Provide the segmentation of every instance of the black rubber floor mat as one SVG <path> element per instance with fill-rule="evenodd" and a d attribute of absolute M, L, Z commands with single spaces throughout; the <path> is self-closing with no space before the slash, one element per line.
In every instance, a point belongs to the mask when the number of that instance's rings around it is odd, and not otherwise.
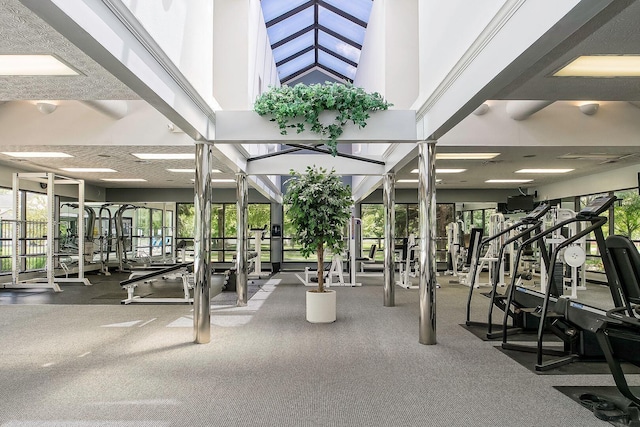
<path fill-rule="evenodd" d="M 501 336 L 502 329 L 502 325 L 496 325 L 492 328 L 492 332 L 496 332 L 500 333 L 500 336 L 494 339 L 487 338 L 487 326 L 471 326 L 464 324 L 460 324 L 460 326 L 467 330 L 480 339 L 484 341 L 502 341 L 502 334 Z M 537 339 L 537 331 L 525 331 L 525 332 L 509 335 L 509 341 L 531 341 L 535 342 Z M 560 340 L 556 337 L 550 337 L 551 340 L 560 342 Z"/>
<path fill-rule="evenodd" d="M 577 360 L 571 363 L 546 371 L 536 371 L 535 366 L 537 357 L 536 353 L 532 353 L 520 351 L 502 349 L 501 346 L 496 346 L 496 348 L 524 367 L 537 374 L 542 375 L 599 375 L 597 374 L 611 375 L 608 365 L 605 360 L 599 361 L 585 361 Z M 624 371 L 631 374 L 640 373 L 640 368 L 634 365 L 628 364 L 622 364 Z M 543 361 L 553 360 L 553 356 L 544 356 Z"/>
<path fill-rule="evenodd" d="M 592 401 L 599 402 L 609 402 L 615 404 L 616 408 L 612 409 L 604 408 L 600 410 L 596 410 L 594 415 L 600 419 L 604 416 L 608 416 L 614 418 L 619 414 L 626 412 L 629 405 L 630 401 L 621 394 L 616 387 L 610 386 L 554 386 L 554 388 L 570 398 L 576 403 L 586 407 L 584 396 L 588 395 L 593 396 Z M 628 426 L 626 420 L 610 420 L 609 423 L 617 427 Z M 636 394 L 640 394 L 640 387 L 629 387 Z"/>

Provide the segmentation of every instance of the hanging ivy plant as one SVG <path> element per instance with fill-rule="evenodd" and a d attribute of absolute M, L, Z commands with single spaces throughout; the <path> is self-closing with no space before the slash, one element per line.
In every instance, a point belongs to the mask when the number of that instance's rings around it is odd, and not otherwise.
<path fill-rule="evenodd" d="M 372 111 L 386 110 L 393 105 L 385 101 L 378 92 L 368 93 L 363 89 L 350 84 L 328 83 L 307 85 L 300 83 L 292 87 L 288 86 L 273 87 L 259 96 L 254 105 L 254 110 L 261 116 L 271 116 L 270 120 L 277 123 L 281 134 L 286 135 L 289 128 L 295 128 L 298 134 L 308 129 L 326 139 L 325 143 L 335 157 L 337 150 L 337 139 L 343 132 L 343 127 L 350 121 L 361 128 L 366 126 L 366 122 Z M 319 120 L 320 113 L 327 110 L 336 112 L 334 123 L 324 124 Z"/>

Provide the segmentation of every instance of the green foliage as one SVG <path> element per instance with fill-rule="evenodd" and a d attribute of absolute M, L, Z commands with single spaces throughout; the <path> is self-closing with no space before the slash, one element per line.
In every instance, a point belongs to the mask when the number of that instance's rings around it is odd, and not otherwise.
<path fill-rule="evenodd" d="M 614 213 L 615 223 L 615 233 L 623 235 L 631 239 L 637 239 L 638 237 L 637 233 L 640 228 L 640 195 L 634 192 L 629 192 L 624 195 L 621 205 L 615 207 Z"/>
<path fill-rule="evenodd" d="M 287 213 L 295 232 L 293 239 L 300 244 L 300 253 L 307 259 L 312 253 L 317 253 L 319 271 L 322 271 L 322 247 L 328 247 L 335 253 L 344 249 L 343 231 L 350 218 L 352 202 L 350 187 L 344 185 L 333 169 L 329 174 L 326 169 L 314 167 L 308 167 L 305 174 L 301 174 L 291 171 L 291 175 L 296 179 L 289 180 L 284 200 L 289 206 Z M 319 291 L 323 292 L 323 282 L 320 274 L 319 281 Z"/>
<path fill-rule="evenodd" d="M 328 83 L 307 85 L 300 83 L 292 87 L 288 86 L 273 87 L 259 96 L 254 105 L 254 109 L 260 116 L 267 115 L 272 116 L 271 121 L 275 121 L 278 125 L 282 135 L 286 135 L 289 128 L 295 128 L 298 134 L 302 132 L 307 128 L 318 134 L 323 138 L 327 138 L 326 144 L 335 156 L 337 152 L 337 139 L 343 132 L 344 125 L 350 121 L 362 128 L 366 126 L 366 121 L 370 116 L 370 111 L 386 110 L 393 105 L 385 101 L 380 94 L 376 92 L 370 94 L 361 89 L 350 84 Z M 335 121 L 327 125 L 320 122 L 319 117 L 320 113 L 326 110 L 336 111 Z"/>

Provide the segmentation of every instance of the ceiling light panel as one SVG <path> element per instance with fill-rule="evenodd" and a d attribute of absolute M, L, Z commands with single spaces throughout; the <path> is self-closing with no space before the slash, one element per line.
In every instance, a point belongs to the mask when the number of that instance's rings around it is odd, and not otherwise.
<path fill-rule="evenodd" d="M 51 55 L 0 55 L 0 75 L 7 76 L 16 76 L 20 75 L 37 76 L 72 76 L 79 75 L 79 73 Z"/>
<path fill-rule="evenodd" d="M 61 168 L 60 170 L 66 171 L 68 172 L 89 173 L 114 173 L 118 171 L 108 168 L 91 168 L 75 167 L 71 167 L 69 168 Z"/>
<path fill-rule="evenodd" d="M 457 169 L 448 168 L 444 169 L 436 169 L 436 173 L 439 174 L 452 174 L 465 172 L 468 169 Z M 410 173 L 415 173 L 413 174 L 419 173 L 419 169 L 414 169 L 410 171 L 412 172 Z"/>
<path fill-rule="evenodd" d="M 174 173 L 195 173 L 196 170 L 194 169 L 165 169 L 168 171 Z M 211 173 L 221 173 L 221 171 L 217 169 L 213 169 L 212 168 Z"/>
<path fill-rule="evenodd" d="M 531 182 L 534 180 L 530 179 L 490 179 L 485 181 L 485 183 L 526 183 Z"/>
<path fill-rule="evenodd" d="M 559 77 L 602 77 L 606 78 L 617 77 L 640 77 L 640 55 L 595 55 L 591 56 L 580 56 L 552 75 Z"/>
<path fill-rule="evenodd" d="M 572 171 L 575 169 L 521 169 L 514 172 L 516 173 L 520 173 L 539 174 L 558 174 L 567 173 Z"/>
<path fill-rule="evenodd" d="M 145 160 L 195 160 L 195 153 L 132 153 L 132 155 L 140 159 Z"/>
<path fill-rule="evenodd" d="M 485 160 L 492 159 L 500 155 L 500 153 L 436 153 L 436 160 Z"/>
<path fill-rule="evenodd" d="M 73 156 L 66 153 L 60 152 L 2 152 L 2 154 L 12 157 L 17 158 L 71 158 L 75 156 Z"/>
<path fill-rule="evenodd" d="M 147 182 L 147 180 L 146 179 L 138 178 L 103 178 L 100 180 L 110 182 Z"/>

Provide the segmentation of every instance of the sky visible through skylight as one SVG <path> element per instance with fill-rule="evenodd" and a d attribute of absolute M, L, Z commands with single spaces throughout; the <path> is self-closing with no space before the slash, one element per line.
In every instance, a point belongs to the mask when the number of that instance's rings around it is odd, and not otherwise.
<path fill-rule="evenodd" d="M 262 0 L 261 4 L 269 38 L 281 83 L 285 84 L 308 71 L 316 69 L 338 80 L 353 81 L 355 76 L 373 0 Z"/>

